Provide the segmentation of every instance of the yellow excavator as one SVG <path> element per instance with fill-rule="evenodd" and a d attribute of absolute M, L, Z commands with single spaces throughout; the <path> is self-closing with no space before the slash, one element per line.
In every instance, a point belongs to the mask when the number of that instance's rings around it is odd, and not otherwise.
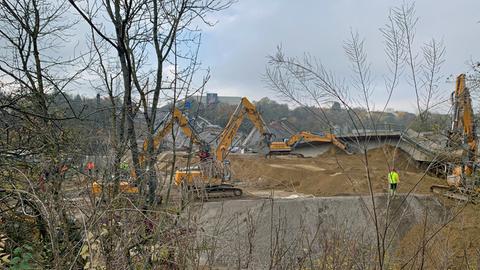
<path fill-rule="evenodd" d="M 295 155 L 299 157 L 303 157 L 303 154 L 296 154 L 292 153 L 296 145 L 301 142 L 311 143 L 312 142 L 325 142 L 332 143 L 339 148 L 345 152 L 349 153 L 347 145 L 337 139 L 335 135 L 328 133 L 322 135 L 314 134 L 310 132 L 306 131 L 301 131 L 291 136 L 288 140 L 284 141 L 276 142 L 272 142 L 270 145 L 270 150 L 267 156 L 278 155 Z"/>
<path fill-rule="evenodd" d="M 245 97 L 243 97 L 240 103 L 230 118 L 225 128 L 221 134 L 219 138 L 218 144 L 215 153 L 215 158 L 219 161 L 223 161 L 227 156 L 230 150 L 230 148 L 241 124 L 246 116 L 247 116 L 254 126 L 263 137 L 263 142 L 265 146 L 269 146 L 271 142 L 272 134 L 268 129 L 260 114 L 257 110 L 254 104 L 253 104 Z"/>
<path fill-rule="evenodd" d="M 153 139 L 153 147 L 155 152 L 160 145 L 161 141 L 170 133 L 175 123 L 177 123 L 187 137 L 191 139 L 194 144 L 199 145 L 200 152 L 208 152 L 209 148 L 208 144 L 201 140 L 198 135 L 190 124 L 188 119 L 179 109 L 175 107 L 171 113 L 171 117 L 166 124 L 161 130 L 156 133 Z M 127 181 L 120 181 L 120 192 L 127 194 L 138 194 L 139 190 L 135 183 L 130 183 Z M 139 156 L 139 162 L 141 167 L 143 167 L 145 162 L 145 154 L 148 148 L 148 141 L 146 138 L 143 143 L 143 150 Z M 102 193 L 102 184 L 94 181 L 92 185 L 92 193 L 97 196 Z M 132 169 L 130 173 L 133 179 L 136 179 L 135 171 Z"/>
<path fill-rule="evenodd" d="M 461 148 L 461 160 L 454 163 L 448 168 L 447 185 L 432 185 L 430 191 L 451 198 L 459 200 L 473 202 L 475 203 L 480 202 L 480 182 L 477 167 L 478 167 L 477 154 L 478 146 L 471 97 L 470 92 L 465 83 L 465 74 L 460 74 L 456 80 L 456 90 L 452 93 L 453 111 L 453 119 L 448 140 L 447 147 L 452 149 L 452 153 L 455 148 Z"/>
<path fill-rule="evenodd" d="M 263 120 L 253 104 L 244 96 L 234 112 L 231 116 L 226 126 L 219 137 L 217 146 L 214 152 L 214 156 L 210 156 L 209 153 L 204 152 L 200 154 L 201 162 L 195 167 L 182 169 L 177 171 L 175 177 L 175 183 L 178 185 L 186 185 L 189 190 L 204 192 L 208 194 L 217 193 L 224 195 L 231 192 L 234 196 L 240 196 L 243 192 L 241 189 L 229 183 L 231 179 L 230 161 L 226 159 L 238 130 L 246 115 L 263 137 L 267 147 L 270 143 L 271 134 L 266 127 Z"/>
<path fill-rule="evenodd" d="M 171 131 L 175 122 L 181 128 L 185 136 L 191 139 L 193 143 L 200 146 L 200 151 L 208 151 L 209 147 L 207 143 L 201 140 L 194 128 L 190 124 L 188 118 L 177 108 L 173 108 L 172 118 L 163 128 L 163 129 L 157 132 L 153 140 L 153 149 L 157 150 L 161 142 Z M 145 153 L 148 148 L 148 141 L 149 140 L 145 139 L 143 145 L 143 151 L 139 157 L 139 162 L 142 167 L 145 160 Z"/>

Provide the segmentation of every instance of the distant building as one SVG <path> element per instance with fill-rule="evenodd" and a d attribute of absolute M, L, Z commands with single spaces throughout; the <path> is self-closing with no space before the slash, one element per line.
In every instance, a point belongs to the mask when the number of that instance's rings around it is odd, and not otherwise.
<path fill-rule="evenodd" d="M 191 96 L 189 99 L 193 100 L 200 103 L 208 105 L 212 105 L 220 103 L 222 103 L 230 105 L 238 105 L 241 101 L 242 97 L 232 96 L 220 96 L 216 93 L 207 93 L 206 95 L 200 96 Z"/>
<path fill-rule="evenodd" d="M 206 104 L 208 105 L 217 104 L 219 102 L 218 99 L 218 94 L 216 93 L 207 93 L 206 98 Z"/>
<path fill-rule="evenodd" d="M 231 105 L 238 105 L 241 101 L 242 97 L 230 96 L 221 96 L 217 98 L 220 103 L 223 103 Z"/>

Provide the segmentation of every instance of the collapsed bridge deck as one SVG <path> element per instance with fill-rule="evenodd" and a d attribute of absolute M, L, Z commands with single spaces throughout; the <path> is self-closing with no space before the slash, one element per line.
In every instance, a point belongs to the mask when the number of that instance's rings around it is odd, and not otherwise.
<path fill-rule="evenodd" d="M 389 145 L 400 148 L 411 156 L 415 160 L 421 162 L 433 162 L 440 159 L 439 158 L 442 154 L 444 148 L 440 142 L 430 139 L 423 134 L 409 129 L 403 131 L 382 131 L 384 130 L 366 132 L 355 134 L 347 134 L 337 135 L 337 138 L 349 145 L 350 149 L 354 152 L 361 152 L 365 148 L 368 150 L 380 147 L 384 145 Z M 305 143 L 300 143 L 295 150 L 296 153 L 300 153 L 307 157 L 313 157 L 324 153 L 330 149 L 331 144 Z"/>

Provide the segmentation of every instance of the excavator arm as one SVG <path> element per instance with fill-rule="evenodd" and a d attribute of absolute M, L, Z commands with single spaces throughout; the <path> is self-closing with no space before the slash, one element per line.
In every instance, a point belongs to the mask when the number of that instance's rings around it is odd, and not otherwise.
<path fill-rule="evenodd" d="M 468 146 L 466 151 L 466 155 L 468 162 L 466 166 L 467 172 L 470 176 L 473 172 L 474 163 L 476 160 L 476 155 L 478 146 L 477 143 L 477 136 L 475 130 L 475 126 L 473 116 L 473 111 L 471 103 L 470 93 L 467 88 L 464 94 L 464 98 L 466 99 L 465 104 L 466 106 L 463 118 L 464 126 L 464 133 L 466 136 L 466 142 Z"/>
<path fill-rule="evenodd" d="M 194 144 L 202 144 L 202 141 L 194 131 L 194 129 L 190 124 L 187 118 L 183 115 L 181 111 L 176 108 L 174 110 L 173 116 L 185 135 L 190 138 L 191 138 Z"/>
<path fill-rule="evenodd" d="M 477 143 L 477 136 L 475 128 L 475 124 L 473 114 L 472 102 L 469 90 L 465 85 L 465 74 L 462 74 L 457 77 L 456 84 L 456 88 L 453 94 L 454 108 L 454 115 L 451 130 L 451 134 L 454 136 L 462 132 L 463 134 L 463 143 L 466 144 L 466 150 L 464 147 L 464 156 L 466 161 L 465 168 L 465 174 L 468 176 L 472 174 L 478 146 Z M 463 127 L 460 131 L 459 126 L 460 122 Z"/>
<path fill-rule="evenodd" d="M 193 127 L 191 127 L 189 122 L 186 116 L 178 109 L 174 107 L 172 118 L 164 128 L 155 135 L 154 140 L 154 148 L 157 148 L 165 136 L 170 132 L 173 127 L 174 122 L 176 122 L 182 130 L 185 135 L 186 136 L 192 139 L 193 143 L 198 144 L 202 143 L 198 136 L 194 131 Z M 148 147 L 148 142 L 146 139 L 143 146 L 145 152 Z"/>
<path fill-rule="evenodd" d="M 157 149 L 164 137 L 172 130 L 174 123 L 173 121 L 169 121 L 165 127 L 164 125 L 164 128 L 155 134 L 155 136 L 153 140 L 153 148 L 156 149 Z M 145 139 L 143 145 L 143 151 L 146 152 L 148 148 L 148 141 L 149 140 Z"/>
<path fill-rule="evenodd" d="M 191 138 L 193 143 L 196 144 L 203 145 L 203 141 L 199 137 L 191 126 L 187 118 L 178 108 L 174 108 L 172 114 L 172 118 L 168 122 L 163 128 L 163 129 L 157 132 L 153 140 L 153 145 L 154 149 L 158 148 L 161 142 L 171 131 L 175 122 L 177 123 L 187 137 Z M 145 139 L 143 145 L 143 152 L 140 156 L 140 164 L 143 164 L 145 157 L 145 153 L 148 148 L 148 141 L 149 140 Z"/>
<path fill-rule="evenodd" d="M 289 147 L 293 146 L 300 141 L 311 142 L 330 142 L 332 143 L 336 146 L 345 151 L 347 151 L 347 146 L 343 143 L 337 139 L 335 135 L 328 133 L 322 136 L 318 135 L 306 131 L 302 131 L 298 133 L 293 135 L 292 136 L 286 143 Z"/>
<path fill-rule="evenodd" d="M 463 201 L 476 203 L 480 202 L 480 188 L 478 184 L 478 177 L 475 172 L 477 155 L 477 137 L 470 93 L 465 84 L 465 74 L 462 74 L 457 77 L 455 90 L 452 95 L 453 107 L 453 118 L 447 146 L 453 146 L 458 149 L 461 145 L 462 153 L 462 160 L 459 165 L 457 160 L 455 163 L 457 164 L 447 176 L 447 185 L 441 185 L 435 184 L 430 187 L 432 192 L 454 199 Z"/>
<path fill-rule="evenodd" d="M 193 143 L 203 145 L 203 141 L 201 141 L 190 125 L 188 119 L 183 115 L 181 111 L 176 108 L 174 108 L 172 113 L 172 117 L 162 129 L 156 133 L 153 139 L 153 149 L 156 150 L 166 135 L 170 133 L 172 129 L 176 121 L 186 136 L 192 139 Z M 138 187 L 133 186 L 126 181 L 120 181 L 120 191 L 124 193 L 135 194 L 139 193 Z M 139 155 L 139 162 L 141 167 L 143 167 L 145 162 L 146 157 L 146 153 L 149 147 L 148 143 L 148 139 L 145 139 L 143 145 L 143 151 Z M 91 189 L 93 194 L 97 195 L 101 193 L 103 188 L 98 182 L 94 182 Z M 132 177 L 136 178 L 136 173 L 133 168 L 130 173 Z"/>
<path fill-rule="evenodd" d="M 271 134 L 266 127 L 263 120 L 253 104 L 245 97 L 243 97 L 240 103 L 230 118 L 225 128 L 221 134 L 215 155 L 217 160 L 222 161 L 224 160 L 227 154 L 235 136 L 237 133 L 239 128 L 243 121 L 245 115 L 248 117 L 258 131 L 270 141 Z"/>
<path fill-rule="evenodd" d="M 258 112 L 255 107 L 246 97 L 242 98 L 241 105 L 242 105 L 247 116 L 254 125 L 259 132 L 263 135 L 266 134 L 270 134 L 267 129 L 261 116 Z"/>

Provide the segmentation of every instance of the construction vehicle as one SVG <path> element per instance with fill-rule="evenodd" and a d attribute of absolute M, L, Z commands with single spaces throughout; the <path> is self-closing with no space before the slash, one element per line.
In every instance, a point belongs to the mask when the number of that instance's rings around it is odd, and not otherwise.
<path fill-rule="evenodd" d="M 217 147 L 215 151 L 215 156 L 216 160 L 220 161 L 224 161 L 228 154 L 232 145 L 232 143 L 244 119 L 245 115 L 248 117 L 253 124 L 255 129 L 262 135 L 264 145 L 269 146 L 271 142 L 272 134 L 268 129 L 261 116 L 254 105 L 244 96 L 241 101 L 227 123 L 226 127 L 221 134 L 219 138 Z"/>
<path fill-rule="evenodd" d="M 191 138 L 192 142 L 200 146 L 200 153 L 209 152 L 209 145 L 200 139 L 194 129 L 190 124 L 188 118 L 177 108 L 173 108 L 170 119 L 168 119 L 166 124 L 161 130 L 156 133 L 153 139 L 153 148 L 155 152 L 160 145 L 161 141 L 170 133 L 175 123 L 177 123 L 187 137 Z M 119 191 L 125 194 L 138 194 L 139 190 L 135 183 L 130 183 L 127 181 L 120 181 Z M 143 151 L 139 155 L 139 162 L 141 167 L 143 167 L 145 162 L 146 156 L 145 154 L 149 147 L 147 138 L 143 143 Z M 101 194 L 104 186 L 96 181 L 93 181 L 91 191 L 93 195 L 97 196 Z M 135 171 L 132 169 L 130 173 L 133 179 L 136 179 Z M 113 188 L 109 186 L 109 189 Z"/>
<path fill-rule="evenodd" d="M 456 80 L 456 90 L 452 93 L 453 111 L 453 116 L 451 128 L 449 132 L 447 147 L 452 151 L 456 148 L 460 148 L 462 153 L 460 160 L 448 165 L 447 180 L 447 185 L 435 185 L 431 186 L 431 191 L 438 194 L 451 198 L 463 201 L 474 202 L 480 202 L 480 181 L 478 173 L 477 151 L 478 149 L 476 132 L 471 98 L 469 90 L 465 84 L 465 74 L 460 74 Z"/>
<path fill-rule="evenodd" d="M 230 164 L 228 160 L 221 163 L 213 159 L 199 161 L 199 163 L 189 167 L 180 169 L 175 172 L 175 185 L 184 187 L 187 191 L 198 195 L 198 197 L 203 197 L 207 198 L 215 195 L 226 196 L 231 195 L 236 196 L 240 196 L 243 194 L 243 190 L 229 183 L 231 178 Z"/>
<path fill-rule="evenodd" d="M 153 141 L 153 148 L 156 152 L 161 142 L 171 131 L 175 122 L 179 125 L 185 135 L 190 138 L 194 144 L 199 145 L 198 155 L 201 161 L 187 168 L 180 169 L 175 171 L 175 184 L 184 187 L 191 192 L 199 193 L 203 195 L 219 192 L 221 193 L 232 192 L 234 196 L 239 196 L 243 193 L 241 189 L 236 188 L 232 185 L 227 183 L 231 177 L 230 167 L 228 161 L 219 161 L 213 158 L 210 152 L 210 145 L 202 140 L 200 138 L 186 116 L 177 108 L 173 108 L 171 118 L 163 128 L 155 134 Z M 120 192 L 127 194 L 138 194 L 139 190 L 135 185 L 122 180 L 120 183 Z M 143 144 L 143 151 L 139 156 L 139 160 L 140 166 L 144 166 L 146 158 L 145 154 L 149 147 L 147 138 Z M 92 188 L 92 194 L 97 195 L 102 193 L 102 185 L 94 181 Z M 134 171 L 131 174 L 135 180 L 136 178 Z"/>
<path fill-rule="evenodd" d="M 301 142 L 311 143 L 314 142 L 327 142 L 332 143 L 339 148 L 348 153 L 347 145 L 337 139 L 335 135 L 328 133 L 322 135 L 314 134 L 310 132 L 306 131 L 301 131 L 291 136 L 288 140 L 284 141 L 276 142 L 272 142 L 270 145 L 270 150 L 267 156 L 278 155 L 295 155 L 299 157 L 303 157 L 303 155 L 296 153 L 292 153 L 296 145 Z"/>
<path fill-rule="evenodd" d="M 163 128 L 163 129 L 156 133 L 155 137 L 153 139 L 153 149 L 157 150 L 161 142 L 171 131 L 173 127 L 175 122 L 176 122 L 183 132 L 185 136 L 191 139 L 193 143 L 200 146 L 200 151 L 209 151 L 209 144 L 200 139 L 197 133 L 190 123 L 188 119 L 177 107 L 173 108 L 172 117 L 168 122 Z M 139 157 L 139 162 L 142 167 L 145 160 L 145 154 L 148 148 L 148 141 L 149 140 L 145 139 L 143 145 L 143 151 Z"/>
<path fill-rule="evenodd" d="M 263 120 L 253 104 L 244 96 L 240 103 L 230 118 L 226 126 L 219 137 L 217 146 L 214 152 L 214 156 L 204 156 L 198 166 L 183 169 L 177 171 L 175 177 L 175 183 L 178 185 L 186 185 L 189 190 L 200 192 L 206 192 L 207 194 L 218 193 L 224 194 L 231 193 L 235 196 L 240 196 L 243 192 L 241 189 L 229 183 L 231 179 L 230 161 L 226 159 L 231 148 L 234 139 L 246 115 L 264 138 L 264 142 L 268 146 L 270 142 L 271 134 L 266 127 Z"/>
<path fill-rule="evenodd" d="M 120 181 L 119 186 L 119 190 L 121 193 L 128 194 L 137 194 L 139 193 L 139 189 L 137 186 L 133 185 L 126 181 Z M 92 194 L 96 196 L 100 195 L 103 191 L 103 185 L 99 183 L 95 180 L 92 184 Z M 110 185 L 108 185 L 109 190 L 113 190 L 113 187 Z"/>
<path fill-rule="evenodd" d="M 278 155 L 294 155 L 298 157 L 304 157 L 303 155 L 298 153 L 294 153 L 293 151 L 298 144 L 303 142 L 308 143 L 318 142 L 323 143 L 332 143 L 339 148 L 349 154 L 350 154 L 348 147 L 348 145 L 342 142 L 334 135 L 330 133 L 315 134 L 307 131 L 303 131 L 297 132 L 297 128 L 285 118 L 282 118 L 281 120 L 273 122 L 278 125 L 288 133 L 290 137 L 284 141 L 275 141 L 270 144 L 270 150 L 267 156 Z"/>

